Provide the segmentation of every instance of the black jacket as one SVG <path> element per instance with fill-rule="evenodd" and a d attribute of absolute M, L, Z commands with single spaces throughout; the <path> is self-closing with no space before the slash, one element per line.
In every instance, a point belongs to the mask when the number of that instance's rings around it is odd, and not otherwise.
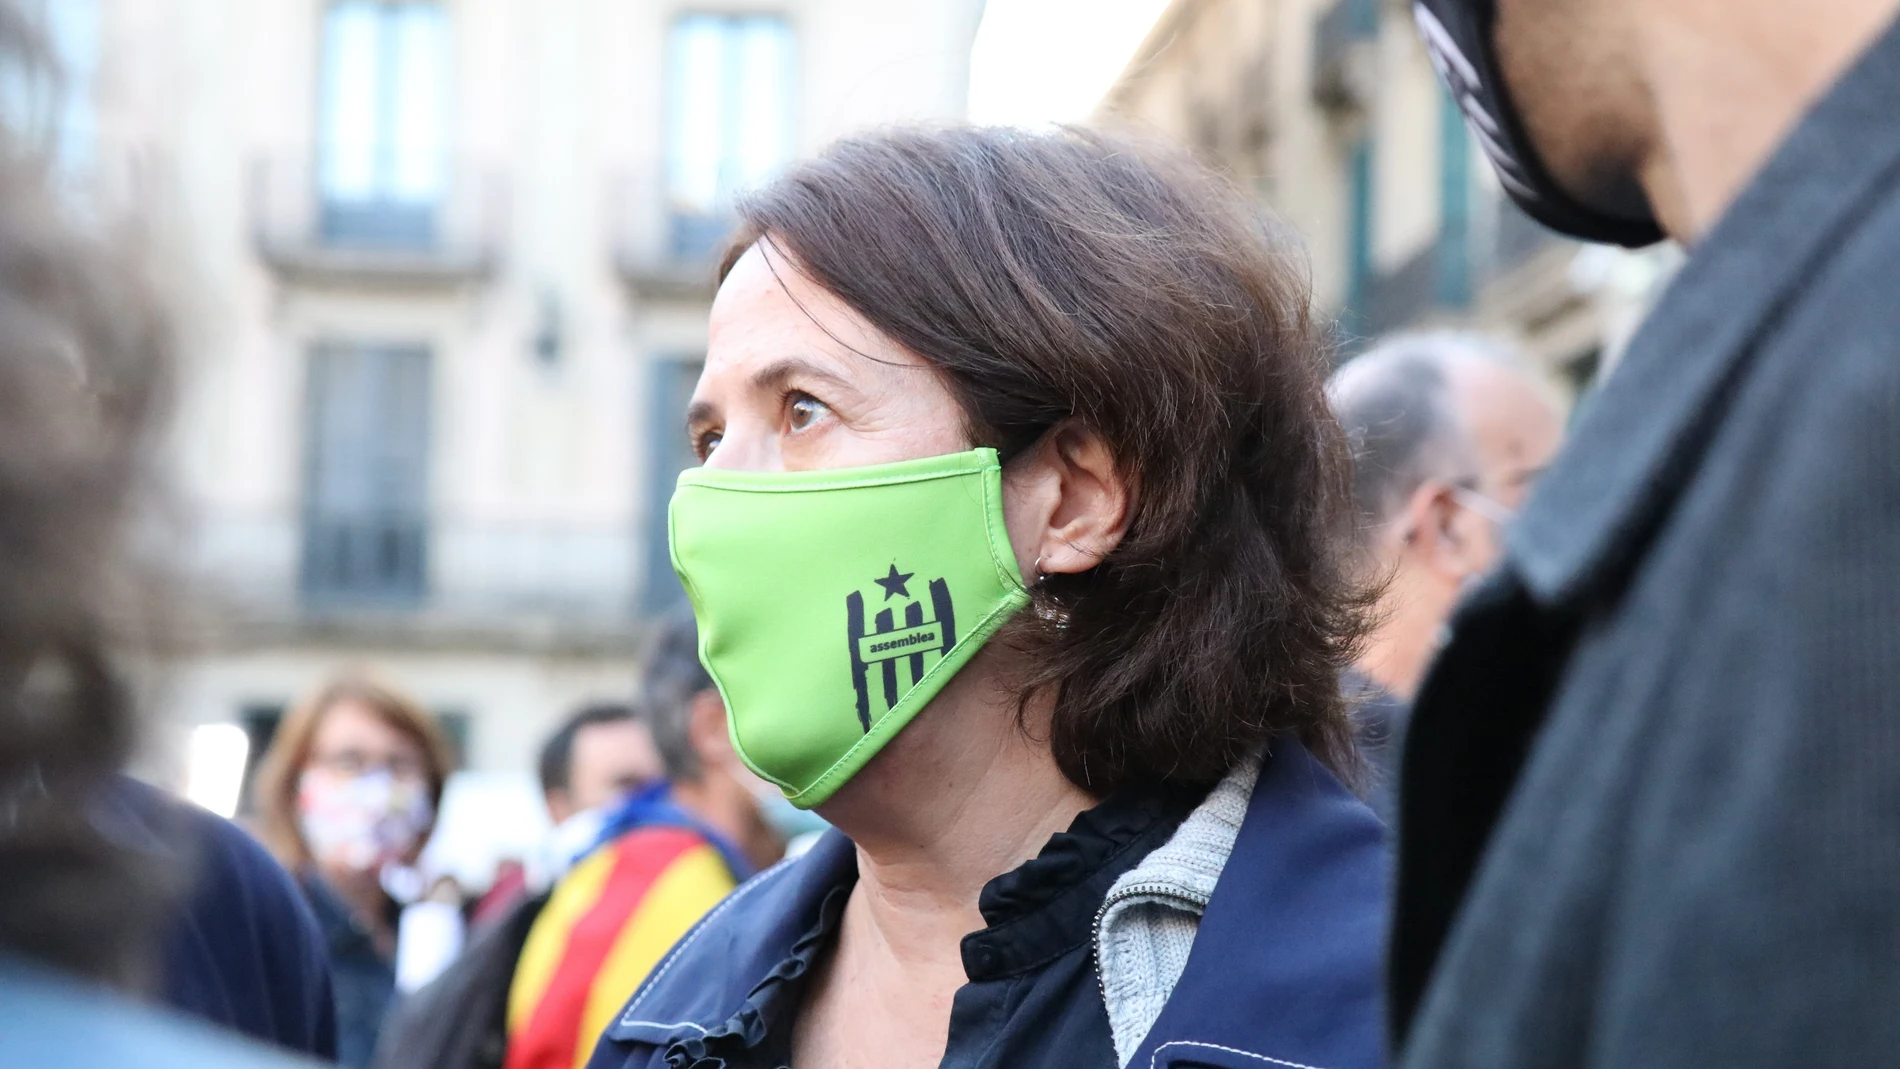
<path fill-rule="evenodd" d="M 517 903 L 467 945 L 462 954 L 438 977 L 397 1004 L 383 1027 L 372 1065 L 379 1069 L 501 1069 L 506 1056 L 508 996 L 518 960 L 531 928 L 550 896 L 544 892 Z"/>
<path fill-rule="evenodd" d="M 1900 26 L 1892 27 L 1816 106 L 1706 237 L 1601 392 L 1509 537 L 1505 563 L 1455 616 L 1453 635 L 1415 705 L 1401 783 L 1400 860 L 1391 978 L 1393 1025 L 1409 1067 L 1721 1066 L 1725 1069 L 1890 1065 L 1900 1058 Z"/>

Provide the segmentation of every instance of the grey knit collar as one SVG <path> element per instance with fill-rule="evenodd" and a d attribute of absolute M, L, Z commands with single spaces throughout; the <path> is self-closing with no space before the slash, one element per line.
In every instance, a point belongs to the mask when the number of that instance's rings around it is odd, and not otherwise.
<path fill-rule="evenodd" d="M 1184 821 L 1169 840 L 1118 879 L 1108 892 L 1096 921 L 1097 970 L 1119 1060 L 1125 1063 L 1145 1038 L 1182 975 L 1200 919 L 1231 854 L 1261 768 L 1262 756 L 1256 755 L 1230 771 Z"/>

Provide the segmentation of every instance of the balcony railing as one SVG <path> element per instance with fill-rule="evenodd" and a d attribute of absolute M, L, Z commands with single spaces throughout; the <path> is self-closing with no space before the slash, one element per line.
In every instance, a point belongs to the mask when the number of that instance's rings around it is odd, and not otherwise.
<path fill-rule="evenodd" d="M 345 196 L 321 189 L 314 163 L 307 157 L 288 156 L 259 160 L 253 167 L 250 195 L 250 220 L 254 245 L 263 261 L 287 276 L 318 282 L 356 280 L 454 283 L 488 276 L 499 258 L 501 236 L 505 231 L 506 196 L 500 179 L 480 168 L 466 165 L 451 168 L 449 185 L 437 196 L 406 196 L 393 193 Z"/>
<path fill-rule="evenodd" d="M 413 607 L 421 602 L 426 592 L 428 533 L 427 517 L 419 514 L 382 513 L 356 515 L 308 512 L 303 516 L 300 590 L 304 604 L 320 607 Z"/>
<path fill-rule="evenodd" d="M 1315 23 L 1314 34 L 1312 93 L 1314 101 L 1329 111 L 1362 110 L 1369 96 L 1372 75 L 1373 44 L 1379 33 L 1380 0 L 1336 0 Z"/>
<path fill-rule="evenodd" d="M 640 531 L 633 523 L 480 519 L 434 514 L 321 515 L 282 510 L 222 510 L 204 514 L 193 525 L 192 563 L 200 585 L 239 620 L 320 620 L 333 624 L 364 620 L 502 631 L 556 628 L 623 629 L 633 622 L 639 602 Z"/>
<path fill-rule="evenodd" d="M 709 211 L 685 207 L 668 196 L 664 166 L 652 161 L 618 178 L 610 193 L 617 269 L 625 282 L 642 295 L 690 299 L 710 297 L 714 287 L 717 257 L 737 221 L 729 210 Z"/>

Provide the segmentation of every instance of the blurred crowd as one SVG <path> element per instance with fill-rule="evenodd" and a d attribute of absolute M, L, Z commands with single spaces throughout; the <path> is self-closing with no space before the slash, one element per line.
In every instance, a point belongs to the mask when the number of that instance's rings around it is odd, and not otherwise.
<path fill-rule="evenodd" d="M 31 139 L 0 126 L 0 1064 L 271 1067 L 306 1059 L 385 1069 L 731 1069 L 788 1066 L 1859 1066 L 1900 1061 L 1900 781 L 1892 776 L 1900 644 L 1900 302 L 1900 7 L 1843 0 L 1791 40 L 1795 5 L 1662 3 L 1649 21 L 1610 1 L 1431 0 L 1417 14 L 1440 69 L 1523 209 L 1564 234 L 1629 245 L 1679 238 L 1690 264 L 1600 392 L 1577 414 L 1506 340 L 1451 330 L 1352 340 L 1318 317 L 1297 246 L 1242 193 L 1177 149 L 1124 131 L 901 127 L 847 138 L 752 193 L 721 263 L 706 367 L 681 421 L 699 459 L 672 499 L 671 557 L 693 607 L 656 621 L 623 697 L 571 709 L 537 755 L 547 837 L 474 888 L 429 863 L 455 750 L 399 678 L 343 667 L 285 717 L 259 764 L 240 826 L 127 775 L 145 711 L 127 681 L 127 578 L 175 375 L 170 319 L 136 244 L 67 219 Z M 1648 104 L 1565 67 L 1565 42 L 1606 64 L 1617 40 L 1694 53 Z M 28 19 L 0 7 L 0 53 L 29 71 L 45 61 Z"/>

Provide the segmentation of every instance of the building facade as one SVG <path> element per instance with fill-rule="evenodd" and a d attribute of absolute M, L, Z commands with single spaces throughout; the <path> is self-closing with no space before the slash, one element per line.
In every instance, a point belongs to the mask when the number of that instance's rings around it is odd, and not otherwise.
<path fill-rule="evenodd" d="M 1582 392 L 1619 351 L 1675 259 L 1668 249 L 1637 254 L 1565 241 L 1522 215 L 1504 196 L 1455 105 L 1439 83 L 1405 0 L 1174 0 L 1100 106 L 1103 116 L 1132 122 L 1186 143 L 1257 195 L 1306 238 L 1319 305 L 1337 317 L 1347 352 L 1391 331 L 1440 327 L 1477 328 L 1511 340 L 1571 394 Z"/>
<path fill-rule="evenodd" d="M 414 693 L 450 727 L 469 769 L 526 773 L 543 733 L 579 700 L 627 694 L 646 627 L 682 597 L 666 560 L 664 511 L 675 473 L 690 461 L 681 415 L 704 349 L 714 250 L 728 228 L 733 194 L 847 131 L 875 123 L 960 116 L 981 0 L 42 0 L 53 38 L 72 77 L 60 126 L 62 166 L 77 198 L 149 219 L 179 316 L 183 355 L 172 454 L 176 554 L 187 599 L 172 661 L 154 692 L 176 729 L 159 737 L 153 767 L 176 779 L 192 725 L 237 723 L 259 749 L 285 708 L 340 666 L 368 665 Z"/>

